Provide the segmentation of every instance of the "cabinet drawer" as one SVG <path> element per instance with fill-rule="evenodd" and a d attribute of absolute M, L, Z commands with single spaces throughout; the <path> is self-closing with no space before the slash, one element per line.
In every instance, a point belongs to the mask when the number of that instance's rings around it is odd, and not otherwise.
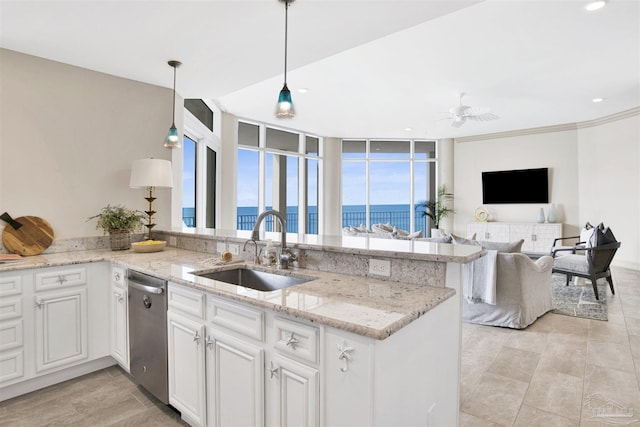
<path fill-rule="evenodd" d="M 86 267 L 78 267 L 80 268 L 58 269 L 36 274 L 35 277 L 35 287 L 36 291 L 40 291 L 87 284 L 86 283 Z"/>
<path fill-rule="evenodd" d="M 4 298 L 0 299 L 0 321 L 6 320 L 8 319 L 17 318 L 22 316 L 22 297 L 13 297 L 11 298 Z"/>
<path fill-rule="evenodd" d="M 312 326 L 306 325 L 277 317 L 274 321 L 274 326 L 276 334 L 275 349 L 285 354 L 290 355 L 309 362 L 317 363 L 318 357 L 318 341 L 319 333 L 318 328 Z"/>
<path fill-rule="evenodd" d="M 23 323 L 21 319 L 19 320 L 11 321 L 7 321 L 0 323 L 0 351 L 2 351 L 22 346 L 23 344 Z"/>
<path fill-rule="evenodd" d="M 121 267 L 112 267 L 111 270 L 111 282 L 121 288 L 125 287 L 126 283 L 126 269 Z"/>
<path fill-rule="evenodd" d="M 231 330 L 260 341 L 264 341 L 264 313 L 259 310 L 237 304 L 208 295 L 207 302 L 207 320 L 214 324 L 222 326 Z"/>
<path fill-rule="evenodd" d="M 13 351 L 0 353 L 0 383 L 1 383 L 20 378 L 24 376 L 24 354 L 22 349 Z"/>
<path fill-rule="evenodd" d="M 202 292 L 184 287 L 173 283 L 169 283 L 167 295 L 168 301 L 168 306 L 170 310 L 179 311 L 196 317 L 200 319 L 205 319 L 205 294 Z"/>
<path fill-rule="evenodd" d="M 19 276 L 7 276 L 5 277 L 0 277 L 0 297 L 4 297 L 14 295 L 18 295 L 22 294 L 22 278 Z"/>

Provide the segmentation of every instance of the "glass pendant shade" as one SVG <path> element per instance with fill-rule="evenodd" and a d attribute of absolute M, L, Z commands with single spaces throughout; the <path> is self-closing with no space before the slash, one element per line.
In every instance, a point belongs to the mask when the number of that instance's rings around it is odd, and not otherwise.
<path fill-rule="evenodd" d="M 295 110 L 293 105 L 290 91 L 285 83 L 282 89 L 279 94 L 276 110 L 275 114 L 277 118 L 291 118 L 295 116 Z"/>
<path fill-rule="evenodd" d="M 164 145 L 164 147 L 171 148 L 179 148 L 181 147 L 180 140 L 177 128 L 176 129 L 175 124 L 173 124 L 170 128 L 166 139 Z"/>

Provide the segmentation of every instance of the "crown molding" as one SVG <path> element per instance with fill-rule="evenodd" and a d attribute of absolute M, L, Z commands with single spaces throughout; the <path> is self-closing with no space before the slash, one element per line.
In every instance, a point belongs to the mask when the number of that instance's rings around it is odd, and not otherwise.
<path fill-rule="evenodd" d="M 470 142 L 483 140 L 513 137 L 555 132 L 568 131 L 593 127 L 640 115 L 640 107 L 636 107 L 631 109 L 606 116 L 597 119 L 580 122 L 549 126 L 502 132 L 462 137 L 453 139 L 457 143 Z"/>

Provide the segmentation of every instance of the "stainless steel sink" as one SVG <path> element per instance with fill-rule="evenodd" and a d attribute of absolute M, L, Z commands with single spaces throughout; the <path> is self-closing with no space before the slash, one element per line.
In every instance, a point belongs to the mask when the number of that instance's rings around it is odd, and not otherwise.
<path fill-rule="evenodd" d="M 198 271 L 191 273 L 197 276 L 203 277 L 227 283 L 245 287 L 261 291 L 270 291 L 282 289 L 297 285 L 317 279 L 316 277 L 303 275 L 286 275 L 277 273 L 251 269 L 246 267 L 240 267 L 232 269 L 219 271 L 199 272 Z"/>

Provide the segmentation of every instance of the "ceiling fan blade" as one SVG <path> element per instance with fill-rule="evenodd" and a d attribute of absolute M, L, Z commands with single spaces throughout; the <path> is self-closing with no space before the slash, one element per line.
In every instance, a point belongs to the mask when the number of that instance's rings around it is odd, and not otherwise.
<path fill-rule="evenodd" d="M 482 114 L 467 116 L 468 119 L 476 121 L 487 121 L 499 119 L 499 116 L 496 115 L 492 113 L 486 113 Z"/>

